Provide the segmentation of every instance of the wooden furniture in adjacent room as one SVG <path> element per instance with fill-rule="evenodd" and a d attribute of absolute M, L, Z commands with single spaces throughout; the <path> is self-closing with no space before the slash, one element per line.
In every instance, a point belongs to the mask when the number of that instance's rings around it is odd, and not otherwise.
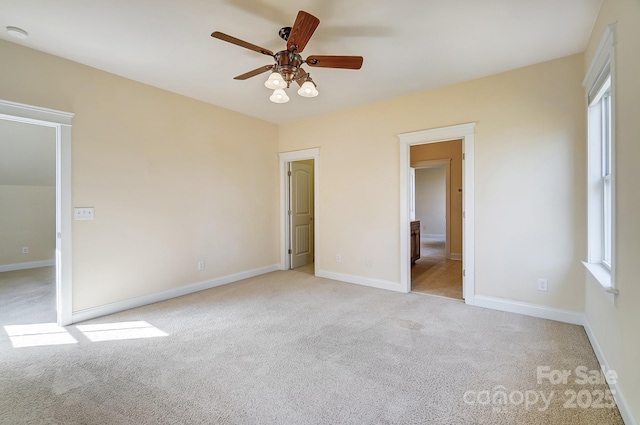
<path fill-rule="evenodd" d="M 420 257 L 420 220 L 410 222 L 410 229 L 411 251 L 411 265 L 413 266 Z"/>

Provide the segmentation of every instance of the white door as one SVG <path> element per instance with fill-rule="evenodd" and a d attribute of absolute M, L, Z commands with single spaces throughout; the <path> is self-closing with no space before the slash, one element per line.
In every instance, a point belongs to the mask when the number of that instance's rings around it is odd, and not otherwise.
<path fill-rule="evenodd" d="M 313 170 L 313 161 L 290 162 L 290 188 L 291 258 L 291 269 L 298 267 L 314 262 L 314 232 L 313 213 L 314 209 Z"/>

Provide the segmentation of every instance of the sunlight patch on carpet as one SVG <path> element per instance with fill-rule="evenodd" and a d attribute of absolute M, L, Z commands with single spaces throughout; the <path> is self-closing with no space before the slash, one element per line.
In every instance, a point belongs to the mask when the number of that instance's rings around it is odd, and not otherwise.
<path fill-rule="evenodd" d="M 5 325 L 4 328 L 9 337 L 14 348 L 18 348 L 55 345 L 74 344 L 79 342 L 63 328 L 54 323 L 42 323 L 40 324 L 16 325 Z"/>
<path fill-rule="evenodd" d="M 95 342 L 146 338 L 163 337 L 168 336 L 168 334 L 145 321 L 133 321 L 126 322 L 99 324 L 81 325 L 75 327 L 84 334 L 90 341 Z"/>

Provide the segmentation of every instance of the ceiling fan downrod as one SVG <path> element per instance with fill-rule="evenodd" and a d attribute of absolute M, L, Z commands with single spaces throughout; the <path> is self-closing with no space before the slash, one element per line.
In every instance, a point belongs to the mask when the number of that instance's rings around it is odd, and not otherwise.
<path fill-rule="evenodd" d="M 279 35 L 284 41 L 288 41 L 292 28 L 293 27 L 284 27 L 279 30 Z"/>

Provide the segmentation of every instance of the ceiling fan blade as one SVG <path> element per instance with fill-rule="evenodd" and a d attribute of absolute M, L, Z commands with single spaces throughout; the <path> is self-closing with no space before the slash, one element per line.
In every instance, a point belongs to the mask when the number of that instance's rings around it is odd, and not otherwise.
<path fill-rule="evenodd" d="M 273 65 L 266 65 L 253 70 L 241 75 L 234 77 L 235 80 L 245 80 L 273 69 Z"/>
<path fill-rule="evenodd" d="M 234 44 L 269 56 L 273 56 L 273 52 L 267 49 L 247 42 L 226 34 L 218 31 L 216 31 L 211 34 L 212 37 Z"/>
<path fill-rule="evenodd" d="M 306 63 L 310 66 L 332 68 L 355 69 L 360 69 L 363 63 L 363 56 L 319 56 L 310 56 L 306 59 Z"/>
<path fill-rule="evenodd" d="M 302 52 L 321 21 L 316 17 L 304 11 L 299 11 L 293 27 L 292 28 L 287 43 L 287 50 L 294 50 L 298 53 Z"/>

